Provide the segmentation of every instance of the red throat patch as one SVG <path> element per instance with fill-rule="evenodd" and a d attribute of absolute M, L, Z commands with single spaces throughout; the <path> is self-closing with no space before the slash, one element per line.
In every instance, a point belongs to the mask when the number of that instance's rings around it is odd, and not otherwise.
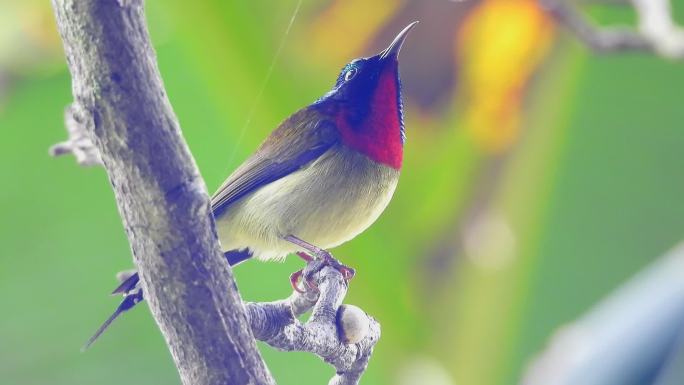
<path fill-rule="evenodd" d="M 401 169 L 403 157 L 403 144 L 401 139 L 399 114 L 397 81 L 395 76 L 397 63 L 384 69 L 380 76 L 376 90 L 370 101 L 370 110 L 368 116 L 360 123 L 360 127 L 354 128 L 350 127 L 343 112 L 338 115 L 337 122 L 344 144 L 364 154 L 373 160 L 396 169 Z"/>

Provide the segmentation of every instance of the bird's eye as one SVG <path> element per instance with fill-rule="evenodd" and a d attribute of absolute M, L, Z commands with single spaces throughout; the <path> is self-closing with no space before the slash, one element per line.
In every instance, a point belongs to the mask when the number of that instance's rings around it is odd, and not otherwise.
<path fill-rule="evenodd" d="M 345 81 L 349 81 L 350 80 L 356 75 L 357 71 L 357 69 L 355 68 L 350 68 L 345 74 L 344 79 Z"/>

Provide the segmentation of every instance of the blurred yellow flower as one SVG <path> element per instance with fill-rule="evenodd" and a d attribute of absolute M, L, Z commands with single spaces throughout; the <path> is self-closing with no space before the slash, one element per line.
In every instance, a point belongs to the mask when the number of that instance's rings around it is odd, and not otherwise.
<path fill-rule="evenodd" d="M 491 153 L 498 153 L 507 149 L 516 139 L 520 130 L 521 94 L 534 72 L 548 52 L 554 36 L 554 26 L 551 19 L 538 6 L 535 0 L 486 0 L 468 16 L 456 39 L 458 58 L 463 79 L 461 95 L 467 106 L 463 120 L 468 130 L 484 150 Z"/>

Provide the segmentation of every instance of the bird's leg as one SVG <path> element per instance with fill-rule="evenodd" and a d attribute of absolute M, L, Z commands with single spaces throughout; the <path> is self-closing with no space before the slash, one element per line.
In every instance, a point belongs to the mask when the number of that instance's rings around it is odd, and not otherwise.
<path fill-rule="evenodd" d="M 293 235 L 284 236 L 285 240 L 303 248 L 311 254 L 300 252 L 296 254 L 307 262 L 307 266 L 303 271 L 299 271 L 292 274 L 291 279 L 292 286 L 296 291 L 301 292 L 297 284 L 298 281 L 303 275 L 307 284 L 311 288 L 315 288 L 316 286 L 313 280 L 313 275 L 327 265 L 333 267 L 341 273 L 346 282 L 350 281 L 354 277 L 355 273 L 354 269 L 343 264 L 333 257 L 331 253 L 325 250 L 307 242 Z"/>

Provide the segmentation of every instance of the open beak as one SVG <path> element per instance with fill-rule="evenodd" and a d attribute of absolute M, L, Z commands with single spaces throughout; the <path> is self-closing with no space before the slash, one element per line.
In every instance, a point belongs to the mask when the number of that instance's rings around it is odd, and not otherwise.
<path fill-rule="evenodd" d="M 392 58 L 397 58 L 398 55 L 403 44 L 411 29 L 413 29 L 418 22 L 419 21 L 414 21 L 403 29 L 394 39 L 388 47 L 380 53 L 380 59 Z"/>

